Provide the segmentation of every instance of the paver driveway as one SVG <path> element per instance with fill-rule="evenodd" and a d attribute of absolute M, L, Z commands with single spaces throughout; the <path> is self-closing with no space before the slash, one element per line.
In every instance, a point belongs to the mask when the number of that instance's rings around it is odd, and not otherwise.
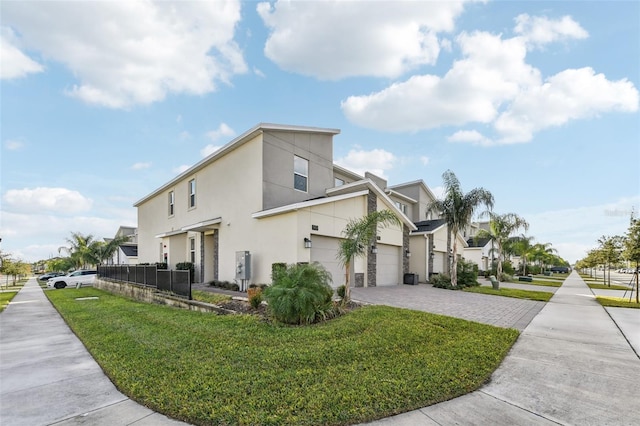
<path fill-rule="evenodd" d="M 545 305 L 545 302 L 527 300 L 434 288 L 432 285 L 427 284 L 415 285 L 403 285 L 383 287 L 351 288 L 351 295 L 352 299 L 360 302 L 398 307 L 445 315 L 506 328 L 514 328 L 522 331 Z"/>

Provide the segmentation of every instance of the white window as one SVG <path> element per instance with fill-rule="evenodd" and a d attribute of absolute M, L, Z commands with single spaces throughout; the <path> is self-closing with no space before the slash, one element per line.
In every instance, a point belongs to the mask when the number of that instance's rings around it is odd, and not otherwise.
<path fill-rule="evenodd" d="M 307 192 L 308 184 L 308 160 L 294 155 L 294 188 L 301 191 Z"/>
<path fill-rule="evenodd" d="M 175 199 L 175 195 L 174 191 L 170 191 L 168 194 L 168 210 L 169 216 L 173 216 L 174 214 Z"/>
<path fill-rule="evenodd" d="M 338 187 L 344 185 L 344 180 L 336 177 L 334 179 L 334 187 Z"/>
<path fill-rule="evenodd" d="M 407 210 L 407 206 L 404 204 L 399 202 L 395 202 L 396 207 L 403 213 L 406 214 Z"/>
<path fill-rule="evenodd" d="M 191 179 L 188 184 L 189 202 L 189 208 L 191 208 L 195 207 L 196 203 L 196 183 L 195 179 Z"/>
<path fill-rule="evenodd" d="M 196 238 L 191 238 L 189 239 L 190 243 L 190 262 L 195 265 L 196 261 L 195 239 Z"/>

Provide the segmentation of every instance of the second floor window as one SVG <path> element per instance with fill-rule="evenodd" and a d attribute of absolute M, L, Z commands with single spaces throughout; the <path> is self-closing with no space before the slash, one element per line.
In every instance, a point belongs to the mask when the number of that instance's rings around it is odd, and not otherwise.
<path fill-rule="evenodd" d="M 196 183 L 195 179 L 191 179 L 188 184 L 189 202 L 189 208 L 191 208 L 195 207 L 196 203 Z"/>
<path fill-rule="evenodd" d="M 173 216 L 174 215 L 175 197 L 174 191 L 170 191 L 168 194 L 168 212 L 169 216 Z"/>
<path fill-rule="evenodd" d="M 294 155 L 294 188 L 301 191 L 307 192 L 308 186 L 308 160 Z"/>
<path fill-rule="evenodd" d="M 403 213 L 406 214 L 407 212 L 407 206 L 404 204 L 399 202 L 395 202 L 396 207 Z"/>
<path fill-rule="evenodd" d="M 195 239 L 196 238 L 190 238 L 190 262 L 195 265 L 196 261 Z"/>

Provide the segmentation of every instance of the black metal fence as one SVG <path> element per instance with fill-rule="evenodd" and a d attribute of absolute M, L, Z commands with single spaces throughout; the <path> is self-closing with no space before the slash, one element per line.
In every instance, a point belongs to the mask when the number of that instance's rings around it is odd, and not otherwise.
<path fill-rule="evenodd" d="M 136 284 L 148 287 L 153 287 L 159 290 L 171 292 L 179 296 L 192 300 L 190 274 L 190 270 L 168 270 L 158 269 L 156 265 L 102 265 L 97 268 L 98 273 L 98 277 L 111 280 Z"/>

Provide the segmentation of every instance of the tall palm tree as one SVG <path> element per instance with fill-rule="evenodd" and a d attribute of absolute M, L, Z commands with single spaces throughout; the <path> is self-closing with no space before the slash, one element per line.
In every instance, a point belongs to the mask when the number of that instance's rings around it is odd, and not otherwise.
<path fill-rule="evenodd" d="M 474 238 L 481 239 L 487 239 L 493 242 L 494 248 L 497 254 L 497 269 L 496 274 L 499 281 L 503 275 L 503 260 L 506 260 L 504 250 L 510 236 L 516 231 L 521 228 L 528 230 L 529 225 L 525 219 L 514 213 L 498 214 L 489 211 L 490 220 L 489 225 L 489 230 L 480 229 Z"/>
<path fill-rule="evenodd" d="M 345 239 L 341 240 L 338 252 L 338 258 L 340 262 L 345 268 L 346 273 L 345 286 L 345 295 L 342 302 L 348 302 L 350 298 L 350 268 L 354 258 L 362 257 L 367 253 L 368 249 L 375 241 L 376 235 L 379 229 L 392 225 L 402 225 L 397 216 L 391 210 L 383 210 L 369 213 L 368 215 L 359 219 L 354 219 L 347 223 L 343 232 Z"/>
<path fill-rule="evenodd" d="M 452 261 L 450 265 L 450 271 L 451 283 L 453 287 L 457 287 L 457 237 L 460 231 L 466 228 L 470 223 L 476 209 L 483 205 L 490 209 L 493 207 L 494 201 L 493 195 L 484 188 L 475 188 L 465 194 L 462 190 L 459 181 L 451 169 L 442 174 L 445 191 L 444 199 L 439 199 L 432 202 L 427 209 L 427 214 L 434 212 L 439 214 L 446 222 L 448 229 L 449 237 L 453 241 L 452 246 Z"/>
<path fill-rule="evenodd" d="M 532 258 L 537 261 L 538 265 L 541 267 L 541 271 L 544 272 L 545 267 L 548 263 L 550 259 L 552 254 L 557 251 L 551 247 L 551 243 L 538 243 L 533 246 L 532 253 Z"/>

